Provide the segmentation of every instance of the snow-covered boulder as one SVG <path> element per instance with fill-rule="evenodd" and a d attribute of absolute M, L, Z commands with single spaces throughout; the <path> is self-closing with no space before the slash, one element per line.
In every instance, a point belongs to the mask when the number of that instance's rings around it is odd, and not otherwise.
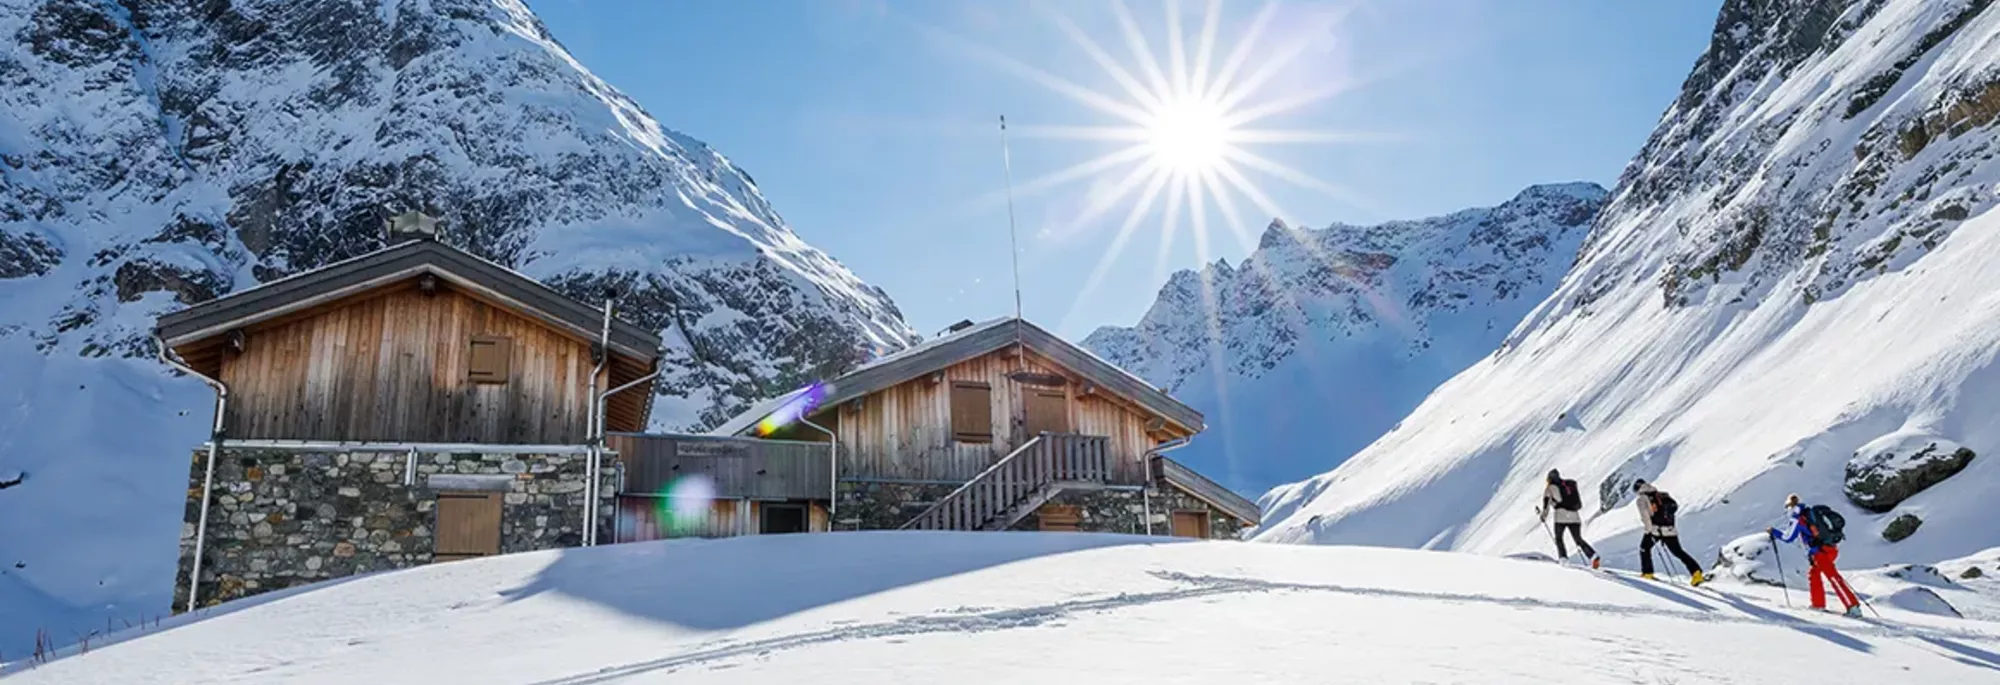
<path fill-rule="evenodd" d="M 1954 475 L 1965 468 L 1975 456 L 1973 451 L 1949 440 L 1918 432 L 1897 432 L 1874 440 L 1860 447 L 1846 465 L 1844 493 L 1856 505 L 1877 513 L 1887 512 L 1906 499 Z"/>
<path fill-rule="evenodd" d="M 2000 579 L 2000 547 L 1995 547 L 1964 557 L 1937 563 L 1937 567 L 1940 573 L 1949 577 L 1961 579 L 1976 579 L 1988 577 Z"/>
<path fill-rule="evenodd" d="M 1781 563 L 1774 558 L 1776 549 L 1770 536 L 1764 532 L 1738 538 L 1722 548 L 1714 565 L 1717 575 L 1725 575 L 1745 582 L 1779 586 L 1785 585 L 1784 576 L 1779 573 Z M 1802 575 L 1796 572 L 1788 575 Z"/>
<path fill-rule="evenodd" d="M 1936 592 L 1928 588 L 1912 586 L 1899 589 L 1876 601 L 1908 611 L 1933 615 L 1963 618 L 1962 614 Z"/>

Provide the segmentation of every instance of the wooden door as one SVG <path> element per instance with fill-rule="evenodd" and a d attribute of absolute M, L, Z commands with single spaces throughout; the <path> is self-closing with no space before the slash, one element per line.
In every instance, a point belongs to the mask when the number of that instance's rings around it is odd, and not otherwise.
<path fill-rule="evenodd" d="M 1060 433 L 1070 433 L 1070 427 L 1067 397 L 1065 391 L 1030 388 L 1023 388 L 1022 392 L 1025 411 L 1025 423 L 1026 438 L 1031 438 L 1043 432 Z"/>
<path fill-rule="evenodd" d="M 1172 514 L 1172 535 L 1179 537 L 1200 538 L 1204 539 L 1209 537 L 1209 514 L 1205 511 L 1177 511 Z"/>
<path fill-rule="evenodd" d="M 1036 513 L 1040 531 L 1078 531 L 1081 518 L 1079 506 L 1073 505 L 1045 504 Z"/>
<path fill-rule="evenodd" d="M 760 533 L 767 534 L 802 533 L 807 531 L 807 513 L 804 505 L 767 503 L 762 506 Z"/>
<path fill-rule="evenodd" d="M 438 495 L 435 520 L 436 542 L 433 561 L 442 562 L 498 554 L 500 543 L 502 494 L 498 493 L 445 492 Z"/>

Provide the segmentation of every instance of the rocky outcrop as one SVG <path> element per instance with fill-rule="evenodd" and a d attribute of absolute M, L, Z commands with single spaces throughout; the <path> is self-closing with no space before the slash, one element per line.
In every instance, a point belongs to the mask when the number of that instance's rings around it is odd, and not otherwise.
<path fill-rule="evenodd" d="M 1845 467 L 1844 493 L 1851 502 L 1867 510 L 1879 513 L 1890 511 L 1906 499 L 1939 483 L 1963 470 L 1975 456 L 1974 451 L 1947 440 L 1918 434 L 1893 434 L 1862 446 Z"/>
<path fill-rule="evenodd" d="M 655 428 L 703 428 L 747 404 L 915 339 L 888 297 L 794 235 L 744 171 L 702 142 L 664 128 L 634 102 L 577 64 L 527 7 L 515 0 L 438 0 L 423 2 L 245 0 L 235 2 L 34 0 L 0 6 L 0 34 L 18 38 L 24 47 L 0 57 L 0 212 L 0 278 L 28 280 L 0 315 L 0 335 L 24 335 L 49 354 L 146 354 L 146 322 L 164 311 L 379 249 L 383 217 L 414 208 L 441 218 L 445 241 L 597 303 L 610 285 L 626 314 L 659 327 L 670 342 Z M 81 268 L 53 270 L 64 259 Z"/>
<path fill-rule="evenodd" d="M 1884 529 L 1882 533 L 1883 538 L 1890 542 L 1899 542 L 1912 536 L 1923 523 L 1922 519 L 1912 514 L 1905 513 L 1899 516 L 1890 522 Z"/>
<path fill-rule="evenodd" d="M 1322 229 L 1298 228 L 1276 220 L 1264 231 L 1257 249 L 1239 266 L 1221 260 L 1198 271 L 1177 271 L 1160 290 L 1156 301 L 1135 327 L 1102 327 L 1083 340 L 1084 347 L 1160 386 L 1173 389 L 1217 362 L 1232 376 L 1249 379 L 1263 375 L 1307 345 L 1365 338 L 1384 332 L 1405 338 L 1399 342 L 1409 357 L 1419 356 L 1455 332 L 1433 330 L 1439 316 L 1475 311 L 1499 302 L 1531 300 L 1554 286 L 1607 194 L 1593 183 L 1535 185 L 1496 207 L 1470 209 L 1439 217 L 1366 226 L 1338 224 Z M 1510 327 L 1514 321 L 1487 321 L 1487 327 Z"/>
<path fill-rule="evenodd" d="M 0 230 L 0 280 L 45 275 L 62 258 L 62 252 L 35 233 L 16 233 Z"/>

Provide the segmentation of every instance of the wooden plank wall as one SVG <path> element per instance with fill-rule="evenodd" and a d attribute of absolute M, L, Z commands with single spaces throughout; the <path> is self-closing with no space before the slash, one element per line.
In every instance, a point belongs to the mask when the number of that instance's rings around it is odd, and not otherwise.
<path fill-rule="evenodd" d="M 1006 375 L 1023 367 L 1006 349 L 948 367 L 939 382 L 927 375 L 862 398 L 858 409 L 847 405 L 827 409 L 822 426 L 837 420 L 841 444 L 841 478 L 937 481 L 968 481 L 1026 440 L 1021 429 L 1025 420 L 1019 385 Z M 1138 456 L 1161 441 L 1146 432 L 1146 417 L 1114 399 L 1099 395 L 1080 396 L 1083 379 L 1030 352 L 1024 364 L 1027 371 L 1062 374 L 1070 380 L 1061 390 L 1068 396 L 1069 423 L 1077 433 L 1109 437 L 1117 482 L 1142 482 L 1146 471 Z M 949 387 L 952 381 L 985 382 L 992 388 L 993 443 L 959 443 L 951 439 Z"/>
<path fill-rule="evenodd" d="M 588 344 L 488 303 L 449 290 L 427 295 L 411 289 L 398 289 L 305 317 L 249 331 L 245 352 L 225 358 L 221 378 L 231 389 L 229 437 L 275 439 L 573 444 L 584 440 L 588 377 L 592 367 Z M 513 338 L 510 377 L 505 384 L 471 382 L 467 377 L 471 336 L 500 335 Z"/>
<path fill-rule="evenodd" d="M 658 494 L 666 492 L 671 482 L 694 473 L 710 477 L 717 497 L 732 498 L 827 499 L 831 486 L 829 445 L 736 438 L 658 434 L 649 435 L 609 434 L 606 443 L 617 452 L 626 470 L 624 494 Z"/>
<path fill-rule="evenodd" d="M 691 521 L 673 521 L 666 508 L 668 500 L 655 497 L 621 496 L 618 500 L 618 512 L 613 540 L 619 543 L 690 537 L 728 537 L 759 534 L 763 506 L 766 502 L 723 499 L 713 500 L 703 510 L 703 516 Z M 824 502 L 811 502 L 807 505 L 809 533 L 825 531 L 829 522 Z"/>

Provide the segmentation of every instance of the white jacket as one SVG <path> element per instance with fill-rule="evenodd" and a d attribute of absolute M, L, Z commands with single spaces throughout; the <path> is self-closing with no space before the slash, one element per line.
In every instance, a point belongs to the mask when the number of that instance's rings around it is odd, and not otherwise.
<path fill-rule="evenodd" d="M 1648 483 L 1640 486 L 1635 502 L 1645 533 L 1654 537 L 1670 537 L 1677 536 L 1677 529 L 1673 526 L 1658 526 L 1653 523 L 1653 508 L 1651 494 L 1659 492 L 1655 487 Z"/>
<path fill-rule="evenodd" d="M 1565 510 L 1556 507 L 1562 500 L 1560 488 L 1554 482 L 1546 485 L 1542 508 L 1546 515 L 1552 512 L 1554 524 L 1582 524 L 1580 511 Z"/>

